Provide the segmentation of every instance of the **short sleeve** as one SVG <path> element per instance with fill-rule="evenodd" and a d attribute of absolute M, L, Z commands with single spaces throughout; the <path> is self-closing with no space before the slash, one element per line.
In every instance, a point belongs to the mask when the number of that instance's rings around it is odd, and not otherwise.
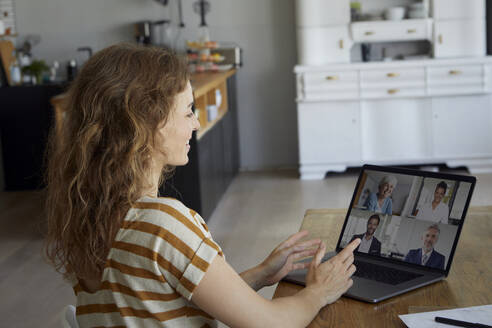
<path fill-rule="evenodd" d="M 147 241 L 142 240 L 138 241 L 145 244 L 154 251 L 147 256 L 152 258 L 159 273 L 173 290 L 184 298 L 190 300 L 195 289 L 198 285 L 216 256 L 223 253 L 206 227 L 202 225 L 203 220 L 197 215 L 192 215 L 193 211 L 190 210 L 179 201 L 170 199 L 159 199 L 159 203 L 144 203 L 139 207 L 144 207 L 146 211 L 145 215 L 139 217 L 139 222 L 133 224 L 133 229 L 146 230 Z"/>
<path fill-rule="evenodd" d="M 188 300 L 191 300 L 194 291 L 204 276 L 210 265 L 219 252 L 216 247 L 211 246 L 216 243 L 209 239 L 204 239 L 185 269 L 182 276 L 179 280 L 179 282 L 175 289 L 178 293 Z"/>

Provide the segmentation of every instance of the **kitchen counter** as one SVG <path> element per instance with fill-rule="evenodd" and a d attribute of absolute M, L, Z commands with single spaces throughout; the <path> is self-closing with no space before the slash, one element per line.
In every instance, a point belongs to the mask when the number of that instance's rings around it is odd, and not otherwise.
<path fill-rule="evenodd" d="M 193 90 L 194 95 L 195 99 L 204 95 L 209 91 L 214 88 L 215 88 L 228 79 L 228 78 L 236 73 L 235 69 L 225 71 L 221 72 L 213 72 L 195 73 L 191 75 L 191 82 Z"/>

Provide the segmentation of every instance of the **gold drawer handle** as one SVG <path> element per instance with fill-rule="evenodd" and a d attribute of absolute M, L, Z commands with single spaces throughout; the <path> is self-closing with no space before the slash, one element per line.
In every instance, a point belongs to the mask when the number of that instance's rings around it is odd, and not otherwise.
<path fill-rule="evenodd" d="M 342 39 L 340 40 L 339 41 L 339 47 L 340 49 L 344 49 L 344 40 Z"/>
<path fill-rule="evenodd" d="M 332 81 L 336 80 L 339 80 L 339 77 L 337 76 L 328 76 L 327 75 L 326 80 Z"/>
<path fill-rule="evenodd" d="M 373 35 L 376 33 L 372 31 L 366 31 L 365 34 L 367 36 Z"/>
<path fill-rule="evenodd" d="M 399 92 L 401 90 L 397 89 L 390 89 L 386 92 L 388 92 L 388 94 L 395 94 Z"/>
<path fill-rule="evenodd" d="M 451 75 L 459 75 L 463 73 L 459 70 L 450 70 L 449 73 Z"/>
<path fill-rule="evenodd" d="M 387 77 L 390 78 L 395 78 L 400 76 L 400 74 L 398 73 L 387 73 Z"/>
<path fill-rule="evenodd" d="M 443 43 L 443 37 L 441 33 L 438 37 L 438 41 L 440 45 L 441 44 Z"/>
<path fill-rule="evenodd" d="M 408 29 L 407 32 L 408 34 L 417 33 L 417 29 Z"/>

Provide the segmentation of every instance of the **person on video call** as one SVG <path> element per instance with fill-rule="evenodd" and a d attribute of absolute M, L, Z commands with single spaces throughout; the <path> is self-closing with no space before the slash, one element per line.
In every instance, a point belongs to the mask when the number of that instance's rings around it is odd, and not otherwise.
<path fill-rule="evenodd" d="M 422 236 L 423 245 L 422 248 L 410 250 L 406 256 L 404 261 L 411 263 L 418 264 L 426 266 L 440 269 L 444 270 L 445 256 L 436 251 L 434 247 L 437 242 L 439 238 L 440 230 L 437 224 L 432 224 L 434 225 L 429 226 Z"/>
<path fill-rule="evenodd" d="M 444 181 L 440 181 L 437 185 L 435 189 L 433 201 L 422 204 L 416 211 L 416 218 L 422 220 L 431 221 L 437 223 L 443 223 L 448 224 L 449 208 L 446 204 L 445 205 L 442 201 L 447 189 L 447 185 Z"/>
<path fill-rule="evenodd" d="M 376 255 L 380 256 L 381 248 L 381 243 L 374 235 L 375 232 L 380 222 L 380 216 L 377 214 L 373 214 L 375 215 L 370 216 L 367 223 L 367 229 L 365 233 L 352 236 L 351 242 L 359 237 L 361 240 L 361 244 L 354 250 L 363 253 L 367 253 L 372 255 Z"/>
<path fill-rule="evenodd" d="M 394 176 L 390 175 L 386 175 L 381 179 L 379 184 L 377 193 L 373 192 L 371 193 L 366 201 L 365 205 L 367 210 L 371 211 L 385 214 L 392 215 L 392 200 L 390 197 L 393 191 L 397 184 L 397 180 Z"/>

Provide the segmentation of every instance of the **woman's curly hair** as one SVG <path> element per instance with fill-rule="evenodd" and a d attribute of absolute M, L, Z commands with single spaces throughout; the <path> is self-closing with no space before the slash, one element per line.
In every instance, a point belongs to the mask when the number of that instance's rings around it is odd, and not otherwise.
<path fill-rule="evenodd" d="M 117 44 L 100 51 L 88 60 L 69 89 L 64 106 L 66 110 L 62 126 L 51 131 L 47 154 L 47 198 L 46 205 L 48 229 L 45 249 L 47 257 L 66 278 L 74 276 L 80 279 L 100 279 L 108 252 L 123 219 L 129 209 L 142 195 L 143 191 L 150 187 L 148 179 L 154 145 L 154 139 L 161 124 L 166 122 L 169 113 L 174 105 L 175 96 L 184 90 L 189 78 L 185 60 L 168 50 L 127 44 Z"/>

